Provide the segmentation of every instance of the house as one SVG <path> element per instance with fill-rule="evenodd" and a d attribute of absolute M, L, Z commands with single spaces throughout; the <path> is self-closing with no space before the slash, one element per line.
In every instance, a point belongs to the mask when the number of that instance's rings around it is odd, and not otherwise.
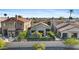
<path fill-rule="evenodd" d="M 61 26 L 57 29 L 57 34 L 58 32 L 59 37 L 64 39 L 73 37 L 78 38 L 79 38 L 79 22 L 75 22 L 73 23 L 66 23 L 65 25 Z M 58 26 L 59 26 L 59 25 L 58 24 Z"/>
<path fill-rule="evenodd" d="M 43 33 L 42 36 L 46 36 L 47 35 L 47 31 L 50 31 L 51 29 L 51 27 L 45 23 L 41 22 L 35 24 L 31 27 L 30 32 L 31 34 L 35 32 L 39 32 Z"/>
<path fill-rule="evenodd" d="M 1 22 L 7 19 L 7 17 L 0 17 L 0 36 L 2 36 L 2 31 Z"/>
<path fill-rule="evenodd" d="M 18 35 L 20 33 L 18 32 L 25 31 L 30 27 L 31 27 L 31 20 L 24 18 L 19 18 L 17 15 L 16 17 L 12 17 L 5 20 L 1 22 L 2 31 L 2 35 L 8 37 L 14 37 Z"/>
<path fill-rule="evenodd" d="M 57 25 L 62 24 L 63 27 L 63 24 L 61 23 L 64 23 L 64 20 L 57 20 L 53 19 L 52 21 L 51 19 L 51 27 L 52 31 L 56 32 L 57 31 L 57 27 L 60 27 Z"/>

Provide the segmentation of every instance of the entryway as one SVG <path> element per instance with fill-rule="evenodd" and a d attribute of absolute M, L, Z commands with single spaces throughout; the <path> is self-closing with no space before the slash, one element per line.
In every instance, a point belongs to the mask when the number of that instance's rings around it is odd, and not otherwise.
<path fill-rule="evenodd" d="M 3 31 L 3 36 L 7 37 L 8 35 L 8 33 L 6 29 L 4 30 Z"/>

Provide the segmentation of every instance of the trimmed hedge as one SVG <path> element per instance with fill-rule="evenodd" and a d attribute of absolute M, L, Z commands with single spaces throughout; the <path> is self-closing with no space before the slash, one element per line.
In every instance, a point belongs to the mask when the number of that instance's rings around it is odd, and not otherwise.
<path fill-rule="evenodd" d="M 4 48 L 6 44 L 3 39 L 0 39 L 0 49 Z"/>
<path fill-rule="evenodd" d="M 53 32 L 49 31 L 47 37 L 45 37 L 41 36 L 41 34 L 37 32 L 38 33 L 33 33 L 39 36 L 38 37 L 33 35 L 32 36 L 28 36 L 27 39 L 29 41 L 54 41 L 55 39 L 55 34 Z"/>
<path fill-rule="evenodd" d="M 66 40 L 65 40 L 64 44 L 69 45 L 78 45 L 79 44 L 79 40 L 75 38 L 70 38 Z"/>
<path fill-rule="evenodd" d="M 43 37 L 39 38 L 27 38 L 28 41 L 54 41 L 56 39 L 53 37 L 54 38 L 50 37 Z"/>
<path fill-rule="evenodd" d="M 46 47 L 45 43 L 35 43 L 34 45 L 33 43 L 33 48 L 36 50 L 45 50 L 46 48 Z"/>

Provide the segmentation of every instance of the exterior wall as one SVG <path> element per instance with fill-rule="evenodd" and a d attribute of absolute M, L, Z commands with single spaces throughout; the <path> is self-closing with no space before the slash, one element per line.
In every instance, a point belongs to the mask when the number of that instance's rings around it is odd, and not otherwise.
<path fill-rule="evenodd" d="M 24 29 L 24 23 L 20 22 L 15 22 L 15 28 L 18 29 Z"/>
<path fill-rule="evenodd" d="M 61 34 L 60 38 L 62 38 L 63 33 L 67 33 L 68 34 L 67 38 L 71 38 L 73 33 L 74 33 L 74 32 L 61 32 Z M 79 32 L 76 32 L 75 33 L 77 33 L 77 38 L 79 38 Z"/>
<path fill-rule="evenodd" d="M 38 25 L 31 28 L 30 32 L 33 30 L 35 30 L 35 32 L 43 31 L 44 32 L 44 36 L 46 36 L 46 29 L 50 29 L 51 28 L 44 25 L 40 24 L 42 25 Z"/>
<path fill-rule="evenodd" d="M 72 28 L 72 29 L 60 32 L 61 34 L 60 38 L 62 38 L 62 35 L 63 33 L 67 33 L 68 34 L 68 38 L 71 38 L 73 33 L 77 33 L 77 38 L 79 38 L 79 28 Z"/>
<path fill-rule="evenodd" d="M 12 36 L 10 37 L 14 36 L 12 37 L 16 36 L 16 29 L 21 30 L 19 29 L 23 29 L 23 24 L 22 22 L 14 22 L 8 21 L 10 22 L 3 22 L 1 23 L 2 29 L 2 33 L 4 37 L 4 32 L 5 34 L 4 30 L 7 30 L 7 36 L 9 37 Z M 20 25 L 21 23 L 22 25 Z"/>
<path fill-rule="evenodd" d="M 68 33 L 68 38 L 71 38 L 72 34 L 73 33 Z"/>
<path fill-rule="evenodd" d="M 15 29 L 15 22 L 5 22 L 1 23 L 2 30 L 3 29 Z"/>
<path fill-rule="evenodd" d="M 7 31 L 7 36 L 12 36 L 12 35 L 16 36 L 17 33 L 15 32 L 19 32 L 18 33 L 22 31 L 24 31 L 28 29 L 28 27 L 31 27 L 31 20 L 25 22 L 19 21 L 11 21 L 13 20 L 9 21 L 10 20 L 6 21 L 0 23 L 2 28 L 2 33 L 4 36 L 4 31 L 7 30 L 6 33 Z"/>
<path fill-rule="evenodd" d="M 25 23 L 24 24 L 24 31 L 28 29 L 30 26 L 31 28 L 31 22 L 30 21 Z"/>
<path fill-rule="evenodd" d="M 0 29 L 1 27 L 1 21 L 0 23 Z"/>

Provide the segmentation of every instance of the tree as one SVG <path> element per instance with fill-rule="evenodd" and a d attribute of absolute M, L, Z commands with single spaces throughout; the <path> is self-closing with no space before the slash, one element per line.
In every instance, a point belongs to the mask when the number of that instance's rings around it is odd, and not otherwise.
<path fill-rule="evenodd" d="M 51 21 L 48 21 L 47 24 L 50 25 L 51 25 Z"/>
<path fill-rule="evenodd" d="M 19 15 L 15 15 L 16 18 L 23 18 L 23 16 Z"/>
<path fill-rule="evenodd" d="M 37 19 L 33 17 L 32 19 L 35 20 Z"/>
<path fill-rule="evenodd" d="M 63 17 L 59 17 L 59 20 L 63 20 L 65 18 Z"/>
<path fill-rule="evenodd" d="M 55 17 L 50 18 L 53 20 L 54 18 Z"/>
<path fill-rule="evenodd" d="M 18 15 L 19 18 L 24 18 L 20 15 Z"/>
<path fill-rule="evenodd" d="M 5 18 L 7 15 L 5 12 L 4 14 Z"/>
<path fill-rule="evenodd" d="M 70 11 L 69 9 L 70 14 L 69 19 L 72 19 L 72 16 L 71 16 L 73 12 L 72 8 Z"/>

